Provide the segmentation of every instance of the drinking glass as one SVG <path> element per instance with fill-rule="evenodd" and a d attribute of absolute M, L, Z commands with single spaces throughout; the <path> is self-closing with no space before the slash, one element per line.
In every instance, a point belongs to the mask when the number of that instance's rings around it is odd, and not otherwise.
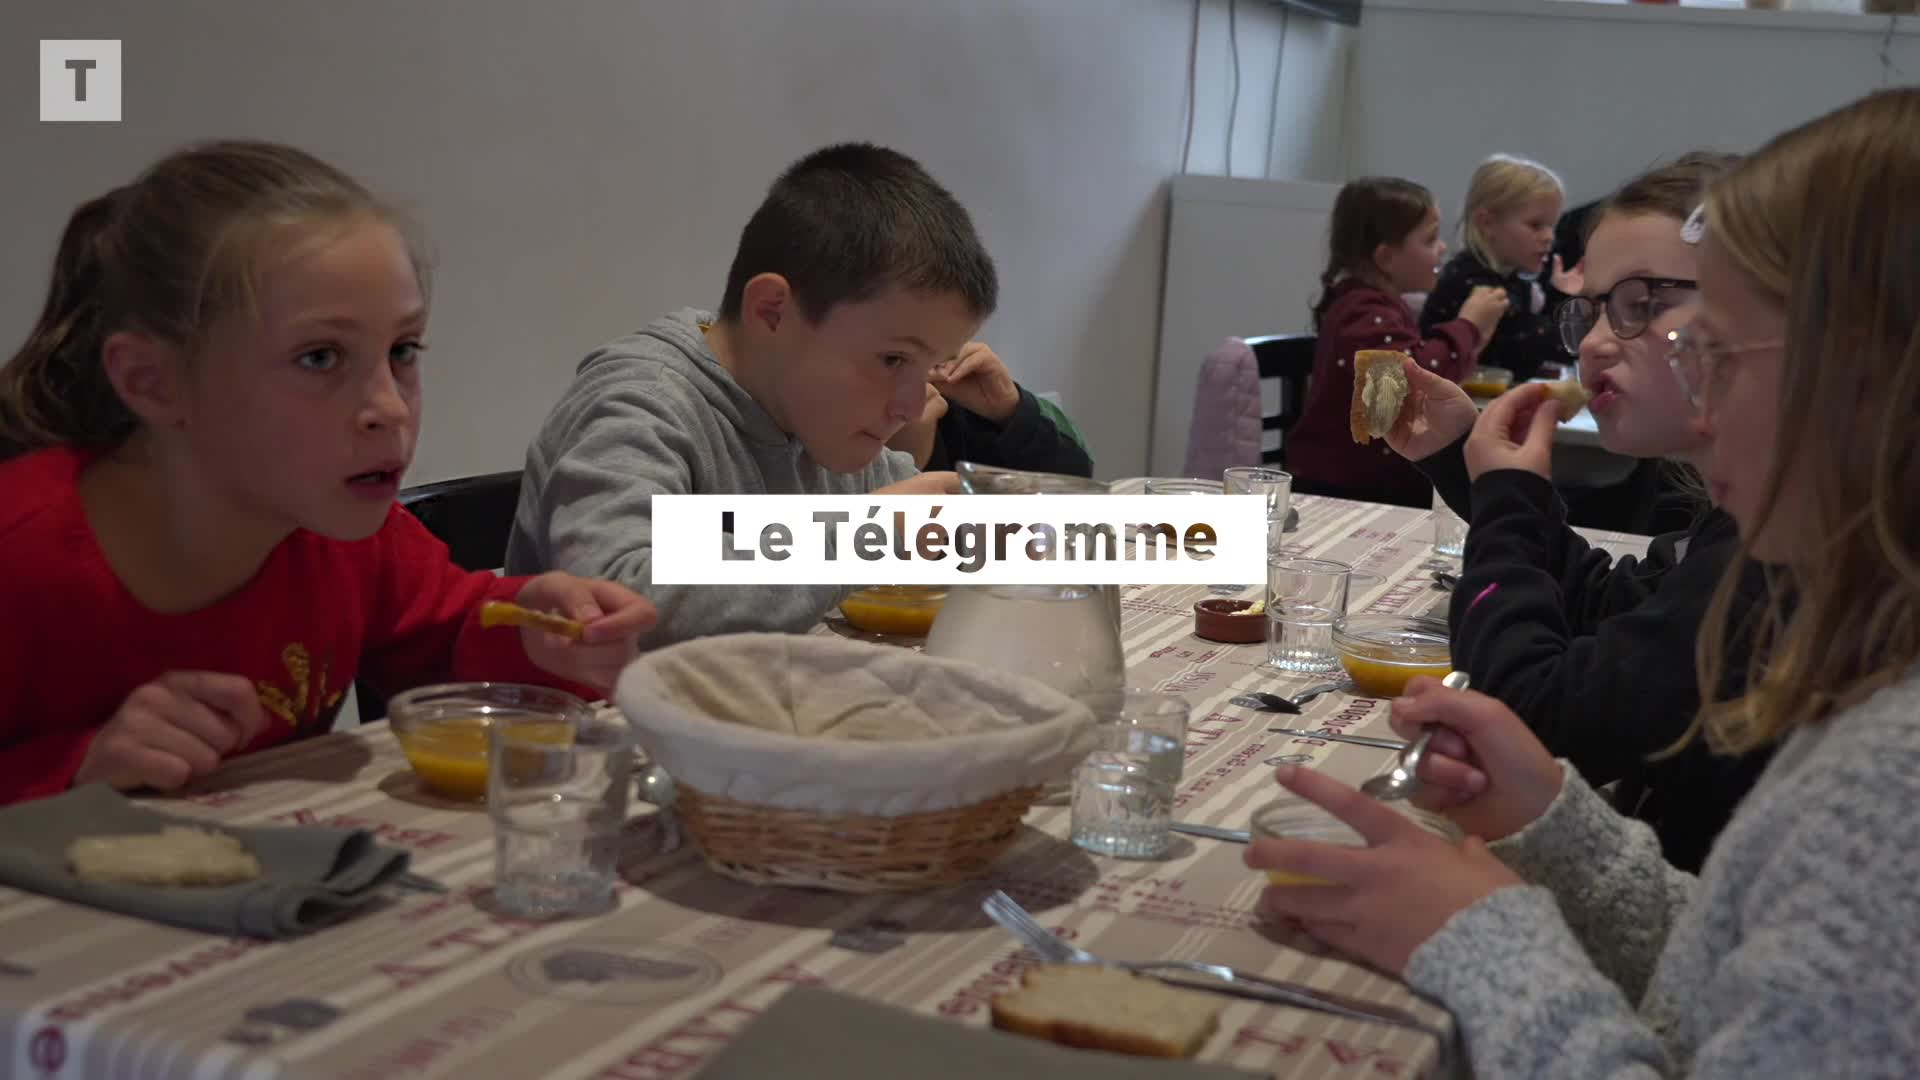
<path fill-rule="evenodd" d="M 1332 640 L 1334 621 L 1346 614 L 1352 567 L 1335 561 L 1293 558 L 1269 561 L 1266 597 L 1268 665 L 1283 671 L 1316 673 L 1334 670 L 1340 662 Z"/>

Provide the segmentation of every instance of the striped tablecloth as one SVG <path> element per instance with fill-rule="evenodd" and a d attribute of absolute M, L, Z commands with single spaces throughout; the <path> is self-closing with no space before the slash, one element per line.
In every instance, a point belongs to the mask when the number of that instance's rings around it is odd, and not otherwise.
<path fill-rule="evenodd" d="M 364 827 L 413 852 L 415 869 L 450 886 L 449 894 L 396 893 L 390 905 L 304 939 L 281 943 L 220 939 L 0 888 L 0 1075 L 20 1077 L 322 1077 L 346 1080 L 450 1076 L 656 1080 L 687 1076 L 790 985 L 812 981 L 965 1024 L 985 1025 L 991 996 L 1016 984 L 1028 958 L 978 910 L 985 892 L 1001 887 L 1085 948 L 1116 959 L 1191 958 L 1217 961 L 1413 1009 L 1440 1025 L 1448 1019 L 1393 980 L 1273 939 L 1252 914 L 1263 881 L 1242 866 L 1240 845 L 1181 837 L 1171 858 L 1142 862 L 1095 857 L 1067 844 L 1068 810 L 1037 806 L 1020 841 L 986 881 L 917 895 L 863 896 L 751 887 L 713 875 L 691 849 L 663 852 L 651 818 L 635 819 L 615 912 L 546 925 L 501 918 L 490 910 L 491 833 L 485 813 L 422 796 L 384 724 L 373 724 L 238 760 L 170 807 L 229 823 L 320 823 Z M 1126 589 L 1123 629 L 1132 683 L 1182 690 L 1196 705 L 1178 817 L 1243 828 L 1252 808 L 1275 795 L 1268 773 L 1275 761 L 1304 761 L 1356 783 L 1385 764 L 1386 752 L 1268 734 L 1269 719 L 1226 704 L 1246 687 L 1285 691 L 1303 680 L 1262 669 L 1263 646 L 1216 646 L 1193 637 L 1190 608 L 1203 587 Z M 1201 1058 L 1279 1077 L 1411 1077 L 1436 1071 L 1436 1041 L 1408 1030 L 1233 1000 Z M 1428 554 L 1425 512 L 1303 498 L 1293 549 L 1350 561 L 1378 578 L 1353 596 L 1354 609 L 1420 611 L 1444 602 L 1419 564 Z M 1337 718 L 1359 731 L 1384 732 L 1383 703 L 1331 695 L 1313 703 L 1302 727 Z M 1644 541 L 1606 535 L 1607 547 L 1633 551 Z"/>

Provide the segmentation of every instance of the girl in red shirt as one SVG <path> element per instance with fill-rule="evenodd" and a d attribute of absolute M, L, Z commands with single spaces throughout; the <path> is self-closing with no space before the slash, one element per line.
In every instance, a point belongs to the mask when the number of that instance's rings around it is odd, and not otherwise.
<path fill-rule="evenodd" d="M 1402 295 L 1432 289 L 1444 251 L 1437 206 L 1427 188 L 1402 178 L 1369 177 L 1348 182 L 1337 196 L 1331 220 L 1329 263 L 1322 276 L 1323 294 L 1314 308 L 1316 356 L 1307 402 L 1300 420 L 1285 438 L 1286 462 L 1302 491 L 1427 508 L 1433 490 L 1422 474 L 1379 439 L 1366 446 L 1353 442 L 1349 421 L 1355 351 L 1381 348 L 1407 353 L 1418 363 L 1457 383 L 1475 369 L 1477 351 L 1504 313 L 1508 298 L 1497 288 L 1475 288 L 1456 318 L 1423 335 Z"/>
<path fill-rule="evenodd" d="M 62 237 L 44 310 L 26 342 L 0 372 L 0 439 L 11 456 L 0 465 L 0 544 L 9 554 L 0 605 L 0 803 L 47 795 L 81 782 L 171 790 L 213 770 L 226 756 L 328 730 L 349 684 L 362 676 L 387 693 L 428 682 L 472 678 L 549 683 L 596 696 L 611 684 L 655 616 L 650 603 L 620 585 L 556 573 L 528 579 L 459 571 L 440 542 L 394 501 L 415 446 L 421 407 L 419 361 L 427 317 L 425 262 L 394 216 L 351 178 L 298 150 L 256 142 L 220 142 L 183 150 L 74 212 Z M 478 609 L 497 597 L 585 621 L 579 642 L 532 630 L 482 629 Z"/>

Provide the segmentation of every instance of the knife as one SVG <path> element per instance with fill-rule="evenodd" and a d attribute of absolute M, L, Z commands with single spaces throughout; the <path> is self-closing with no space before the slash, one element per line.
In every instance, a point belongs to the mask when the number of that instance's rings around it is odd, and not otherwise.
<path fill-rule="evenodd" d="M 1249 843 L 1251 839 L 1250 832 L 1246 830 L 1236 830 L 1194 823 L 1175 822 L 1170 825 L 1171 831 L 1220 840 L 1239 843 Z"/>

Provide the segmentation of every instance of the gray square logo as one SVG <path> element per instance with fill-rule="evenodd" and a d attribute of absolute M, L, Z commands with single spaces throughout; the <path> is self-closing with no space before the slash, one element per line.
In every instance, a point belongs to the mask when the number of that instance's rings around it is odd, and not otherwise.
<path fill-rule="evenodd" d="M 121 120 L 122 72 L 121 40 L 69 40 L 40 40 L 40 119 L 44 122 L 116 122 Z"/>

